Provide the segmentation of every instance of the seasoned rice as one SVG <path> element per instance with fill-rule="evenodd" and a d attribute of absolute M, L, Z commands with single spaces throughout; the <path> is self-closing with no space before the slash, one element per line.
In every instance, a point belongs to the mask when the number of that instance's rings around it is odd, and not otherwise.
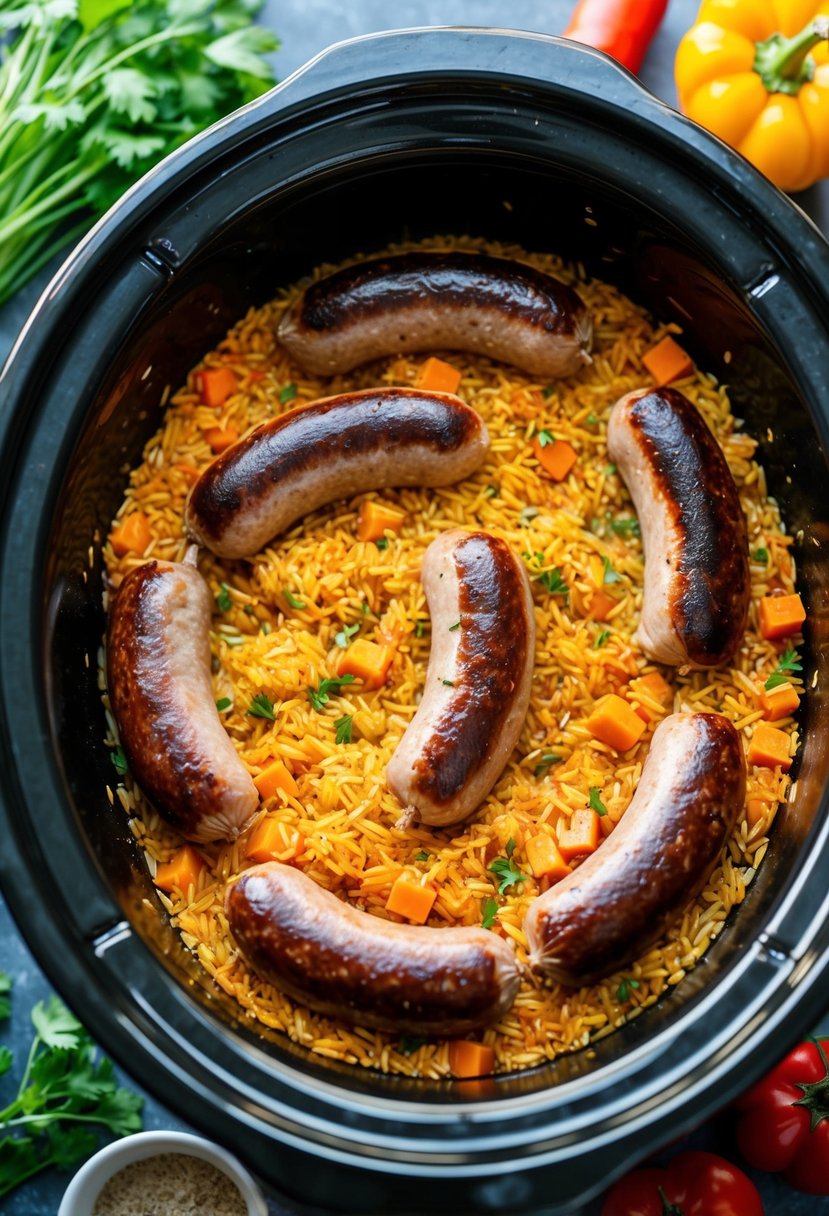
<path fill-rule="evenodd" d="M 660 325 L 615 289 L 552 257 L 467 239 L 436 239 L 428 246 L 473 248 L 525 260 L 575 285 L 595 317 L 594 362 L 577 376 L 547 386 L 512 368 L 455 352 L 442 354 L 463 373 L 459 395 L 484 416 L 493 444 L 484 467 L 460 484 L 440 489 L 391 489 L 340 501 L 307 516 L 248 561 L 223 561 L 204 551 L 198 563 L 216 597 L 227 587 L 230 609 L 215 608 L 211 637 L 216 701 L 231 700 L 221 719 L 254 777 L 272 759 L 282 759 L 299 784 L 297 797 L 281 792 L 261 805 L 256 818 L 277 817 L 300 846 L 293 863 L 322 886 L 382 918 L 392 882 L 404 868 L 438 889 L 429 925 L 480 925 L 485 900 L 499 900 L 493 931 L 514 941 L 520 963 L 526 963 L 525 912 L 544 886 L 530 876 L 523 844 L 538 823 L 563 828 L 596 786 L 608 811 L 599 821 L 606 836 L 620 819 L 635 790 L 655 724 L 669 711 L 723 712 L 748 741 L 759 718 L 758 692 L 779 656 L 757 631 L 756 600 L 775 588 L 793 591 L 792 545 L 754 457 L 756 444 L 730 412 L 726 387 L 699 371 L 676 384 L 698 407 L 724 449 L 746 514 L 751 554 L 765 548 L 768 562 L 751 559 L 752 605 L 747 635 L 732 668 L 684 673 L 659 667 L 674 692 L 672 707 L 639 697 L 652 719 L 638 746 L 622 756 L 592 737 L 584 724 L 597 699 L 656 669 L 632 640 L 642 603 L 643 559 L 641 545 L 628 496 L 606 453 L 609 410 L 621 393 L 650 384 L 641 356 L 676 325 Z M 429 624 L 418 571 L 426 548 L 442 531 L 457 527 L 489 530 L 525 557 L 533 586 L 538 637 L 532 699 L 521 739 L 495 789 L 469 822 L 449 831 L 395 827 L 402 809 L 385 786 L 385 767 L 417 707 L 429 653 Z M 110 587 L 147 558 L 183 559 L 183 504 L 194 479 L 213 457 L 204 431 L 232 427 L 239 433 L 290 408 L 348 389 L 412 384 L 427 355 L 390 359 L 329 380 L 305 376 L 278 348 L 273 332 L 296 288 L 246 315 L 199 367 L 231 367 L 240 389 L 219 410 L 202 405 L 193 372 L 170 400 L 162 426 L 148 443 L 115 522 L 139 508 L 150 520 L 153 540 L 143 555 L 118 556 L 104 545 Z M 497 1071 L 527 1068 L 603 1036 L 654 1002 L 695 965 L 743 897 L 769 845 L 769 830 L 790 783 L 780 769 L 749 768 L 747 799 L 763 799 L 766 809 L 751 827 L 743 813 L 703 893 L 647 954 L 601 984 L 574 990 L 543 983 L 526 970 L 513 1008 L 481 1037 L 494 1047 Z M 193 890 L 158 895 L 182 941 L 212 978 L 254 1019 L 329 1058 L 395 1073 L 440 1077 L 449 1073 L 447 1046 L 348 1026 L 300 1007 L 248 970 L 229 935 L 223 904 L 226 883 L 247 866 L 249 831 L 235 842 L 199 847 L 208 867 Z M 388 683 L 374 693 L 347 686 L 317 713 L 306 691 L 336 674 L 338 632 L 348 625 L 370 640 L 400 636 Z M 152 810 L 127 773 L 108 795 L 115 815 L 125 812 L 151 875 L 183 842 Z M 378 497 L 407 512 L 402 531 L 383 548 L 356 539 L 356 513 L 363 498 Z M 537 429 L 547 429 L 576 448 L 579 460 L 565 482 L 554 483 L 541 472 L 530 442 Z M 497 877 L 486 868 L 510 843 L 525 880 L 497 896 Z M 591 594 L 602 585 L 618 600 L 606 622 L 589 617 Z M 247 714 L 254 697 L 264 692 L 274 705 L 274 722 Z M 353 714 L 353 741 L 337 744 L 334 722 Z M 538 576 L 557 569 L 567 593 L 551 593 Z M 799 738 L 792 718 L 774 723 L 790 735 L 792 754 Z M 114 721 L 108 712 L 111 745 L 118 743 Z"/>

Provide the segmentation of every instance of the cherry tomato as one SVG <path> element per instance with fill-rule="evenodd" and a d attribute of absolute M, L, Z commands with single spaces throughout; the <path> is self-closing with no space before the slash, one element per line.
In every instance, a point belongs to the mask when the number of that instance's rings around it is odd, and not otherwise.
<path fill-rule="evenodd" d="M 723 1158 L 707 1152 L 685 1152 L 674 1157 L 665 1169 L 647 1167 L 636 1170 L 619 1180 L 608 1192 L 602 1208 L 602 1216 L 765 1216 L 760 1194 L 749 1178 L 737 1167 Z"/>

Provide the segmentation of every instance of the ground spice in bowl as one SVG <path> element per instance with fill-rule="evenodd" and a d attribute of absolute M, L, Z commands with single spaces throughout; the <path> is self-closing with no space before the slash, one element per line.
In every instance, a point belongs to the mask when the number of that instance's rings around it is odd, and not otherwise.
<path fill-rule="evenodd" d="M 232 1179 L 217 1167 L 204 1160 L 187 1154 L 171 1152 L 145 1158 L 127 1165 L 112 1176 L 102 1189 L 95 1203 L 92 1216 L 248 1216 L 247 1202 Z"/>

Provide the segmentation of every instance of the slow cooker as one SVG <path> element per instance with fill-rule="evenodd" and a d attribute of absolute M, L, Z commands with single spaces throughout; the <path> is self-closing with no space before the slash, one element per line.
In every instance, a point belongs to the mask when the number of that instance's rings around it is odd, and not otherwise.
<path fill-rule="evenodd" d="M 829 496 L 829 246 L 799 210 L 737 155 L 655 99 L 605 56 L 560 39 L 501 30 L 429 29 L 374 36 L 334 47 L 270 93 L 186 145 L 135 186 L 78 247 L 44 294 L 2 373 L 1 432 L 4 476 L 0 490 L 2 882 L 15 917 L 46 973 L 109 1053 L 167 1104 L 238 1155 L 288 1200 L 334 1213 L 563 1212 L 596 1192 L 637 1158 L 698 1122 L 754 1079 L 826 1007 L 829 958 L 829 702 Z M 760 441 L 760 460 L 792 534 L 808 619 L 801 751 L 792 794 L 774 829 L 772 846 L 744 902 L 703 961 L 657 1005 L 595 1045 L 530 1072 L 462 1083 L 390 1077 L 331 1063 L 255 1028 L 196 965 L 164 918 L 124 817 L 106 798 L 111 769 L 96 669 L 103 631 L 101 541 L 169 392 L 240 315 L 319 263 L 438 233 L 467 233 L 557 252 L 618 285 L 662 319 L 678 321 L 696 362 L 728 383 L 735 413 Z"/>

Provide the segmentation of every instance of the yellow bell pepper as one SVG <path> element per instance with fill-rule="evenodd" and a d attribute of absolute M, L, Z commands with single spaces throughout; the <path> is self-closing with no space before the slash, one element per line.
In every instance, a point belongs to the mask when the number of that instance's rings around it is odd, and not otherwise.
<path fill-rule="evenodd" d="M 798 191 L 829 174 L 829 3 L 812 0 L 703 0 L 696 23 L 681 40 L 675 62 L 675 76 L 680 109 L 739 151 L 782 190 Z"/>

